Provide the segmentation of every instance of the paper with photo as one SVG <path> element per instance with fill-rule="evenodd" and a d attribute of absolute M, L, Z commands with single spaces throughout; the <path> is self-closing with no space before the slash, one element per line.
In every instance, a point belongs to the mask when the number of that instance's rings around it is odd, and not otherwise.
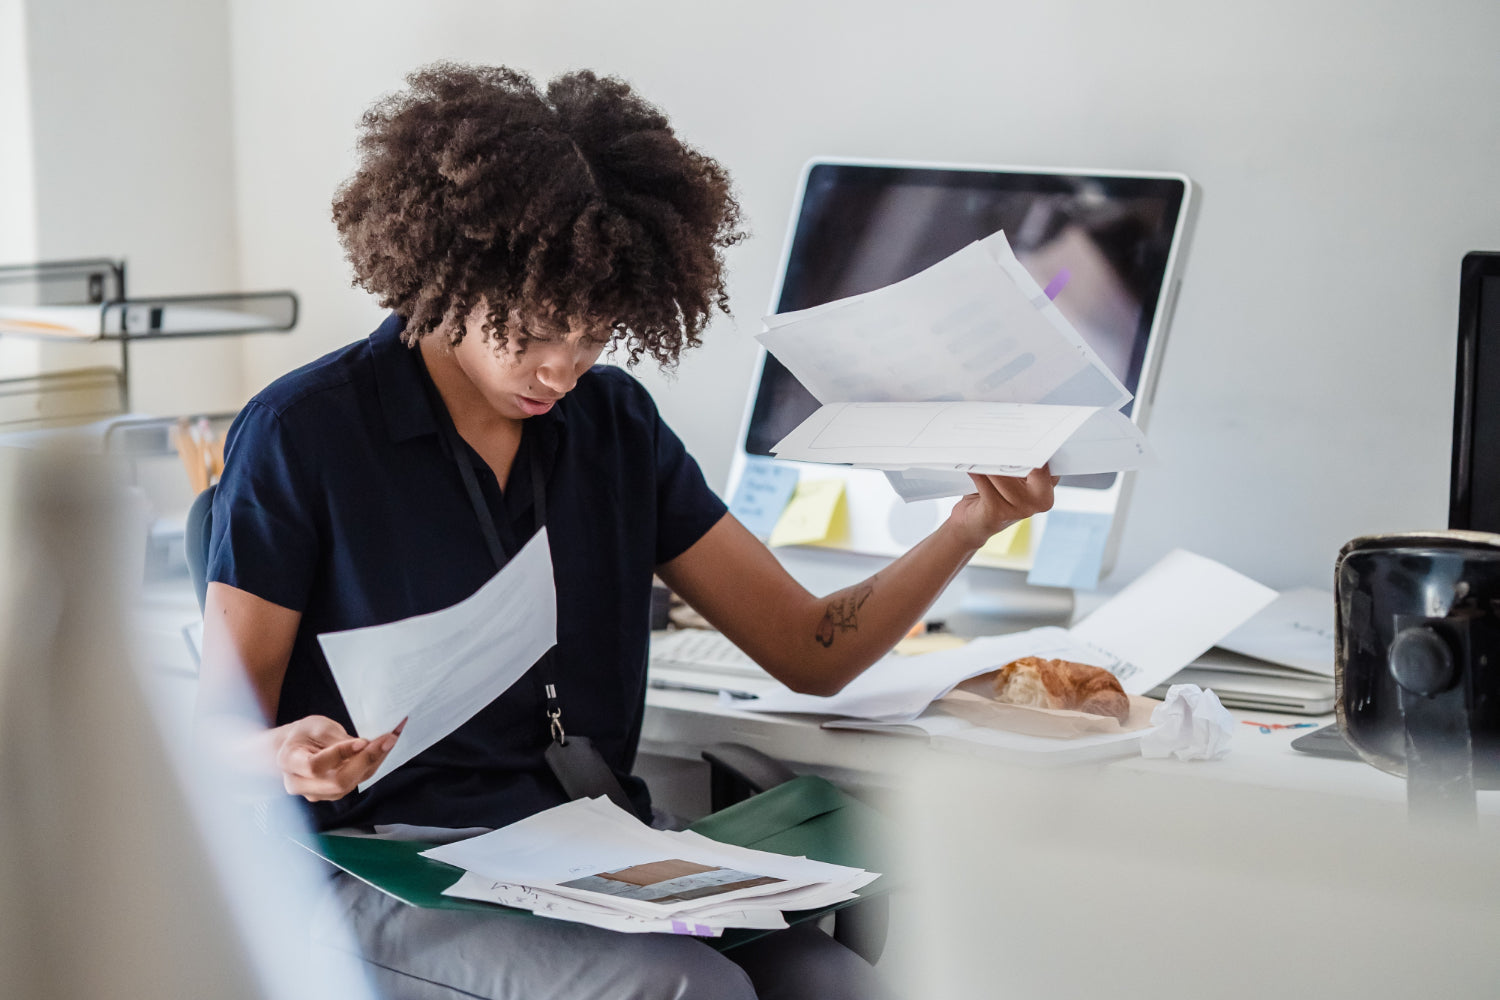
<path fill-rule="evenodd" d="M 378 770 L 359 787 L 362 791 L 458 728 L 510 687 L 556 642 L 556 599 L 552 563 L 544 528 L 473 595 L 447 609 L 381 625 L 319 635 L 319 642 L 358 734 L 369 738 L 387 732 L 405 717 L 406 727 Z"/>
<path fill-rule="evenodd" d="M 706 937 L 719 937 L 725 928 L 780 929 L 788 926 L 780 911 L 772 908 L 727 909 L 708 914 L 695 912 L 690 920 L 668 917 L 646 917 L 621 912 L 607 906 L 561 897 L 534 887 L 494 881 L 472 872 L 466 872 L 455 884 L 444 891 L 444 895 L 482 901 L 527 910 L 541 916 L 581 923 L 627 933 L 670 933 Z"/>
<path fill-rule="evenodd" d="M 658 917 L 692 913 L 737 902 L 730 910 L 761 906 L 757 898 L 810 888 L 817 882 L 845 882 L 863 871 L 725 845 L 702 838 L 653 830 L 604 799 L 580 799 L 540 812 L 485 835 L 423 851 L 424 855 L 499 882 L 530 886 L 560 896 L 646 917 Z"/>

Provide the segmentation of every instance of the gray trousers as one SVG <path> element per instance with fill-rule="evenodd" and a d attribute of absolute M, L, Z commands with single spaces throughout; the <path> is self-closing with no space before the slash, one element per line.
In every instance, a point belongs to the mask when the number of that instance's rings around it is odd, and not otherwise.
<path fill-rule="evenodd" d="M 375 986 L 387 1000 L 453 1000 L 464 996 L 489 1000 L 802 1000 L 884 1000 L 893 996 L 869 964 L 810 924 L 777 932 L 722 954 L 697 939 L 661 934 L 626 934 L 563 921 L 408 906 L 343 873 L 333 876 L 314 927 L 341 920 L 352 928 Z"/>

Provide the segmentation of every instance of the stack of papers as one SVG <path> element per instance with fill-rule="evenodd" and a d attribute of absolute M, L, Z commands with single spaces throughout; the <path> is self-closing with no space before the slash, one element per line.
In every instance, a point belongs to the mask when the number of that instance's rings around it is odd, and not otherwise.
<path fill-rule="evenodd" d="M 1155 697 L 1173 683 L 1190 683 L 1213 689 L 1226 707 L 1314 715 L 1333 711 L 1335 702 L 1335 598 L 1331 591 L 1315 588 L 1299 588 L 1283 592 L 1269 606 L 1218 642 L 1217 646 L 1151 692 Z"/>
<path fill-rule="evenodd" d="M 962 648 L 916 656 L 884 658 L 835 695 L 824 697 L 800 694 L 780 686 L 754 699 L 729 699 L 721 695 L 721 701 L 739 710 L 820 714 L 852 721 L 824 723 L 831 728 L 912 727 L 948 740 L 968 724 L 926 710 L 929 706 L 963 681 L 998 668 L 1020 657 L 1060 658 L 1102 667 L 1115 674 L 1127 694 L 1143 695 L 1185 667 L 1272 602 L 1277 592 L 1212 560 L 1183 550 L 1174 550 L 1108 602 L 1071 628 L 1045 627 L 1004 635 L 977 638 Z M 1110 739 L 1139 738 L 1139 731 Z"/>
<path fill-rule="evenodd" d="M 815 909 L 854 899 L 858 890 L 880 876 L 866 870 L 728 845 L 689 831 L 670 832 L 651 829 L 604 798 L 575 800 L 483 835 L 426 850 L 422 855 L 464 869 L 466 874 L 444 894 L 525 909 L 538 915 L 627 932 L 658 932 L 718 937 L 725 928 L 779 929 L 788 926 L 782 911 Z"/>
<path fill-rule="evenodd" d="M 1137 469 L 1146 454 L 1145 438 L 1120 408 L 1133 398 L 1018 262 L 1001 231 L 907 279 L 877 290 L 805 310 L 768 317 L 759 340 L 824 405 L 771 450 L 780 458 L 882 469 L 906 500 L 972 493 L 968 472 L 1020 475 L 1048 463 L 1058 476 Z"/>

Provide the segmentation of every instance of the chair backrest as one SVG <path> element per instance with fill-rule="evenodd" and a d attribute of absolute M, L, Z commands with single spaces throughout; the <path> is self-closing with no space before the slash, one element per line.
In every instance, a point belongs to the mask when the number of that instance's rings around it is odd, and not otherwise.
<path fill-rule="evenodd" d="M 206 603 L 206 563 L 212 527 L 212 504 L 217 485 L 211 485 L 195 498 L 187 516 L 184 541 L 187 565 L 201 611 Z"/>

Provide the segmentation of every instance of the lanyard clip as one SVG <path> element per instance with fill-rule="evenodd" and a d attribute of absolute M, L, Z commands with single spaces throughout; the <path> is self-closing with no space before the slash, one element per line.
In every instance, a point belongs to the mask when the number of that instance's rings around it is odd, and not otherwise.
<path fill-rule="evenodd" d="M 567 744 L 565 732 L 561 723 L 561 712 L 554 684 L 545 684 L 546 704 L 546 714 L 550 722 L 550 729 L 553 740 L 558 744 L 563 745 Z"/>

